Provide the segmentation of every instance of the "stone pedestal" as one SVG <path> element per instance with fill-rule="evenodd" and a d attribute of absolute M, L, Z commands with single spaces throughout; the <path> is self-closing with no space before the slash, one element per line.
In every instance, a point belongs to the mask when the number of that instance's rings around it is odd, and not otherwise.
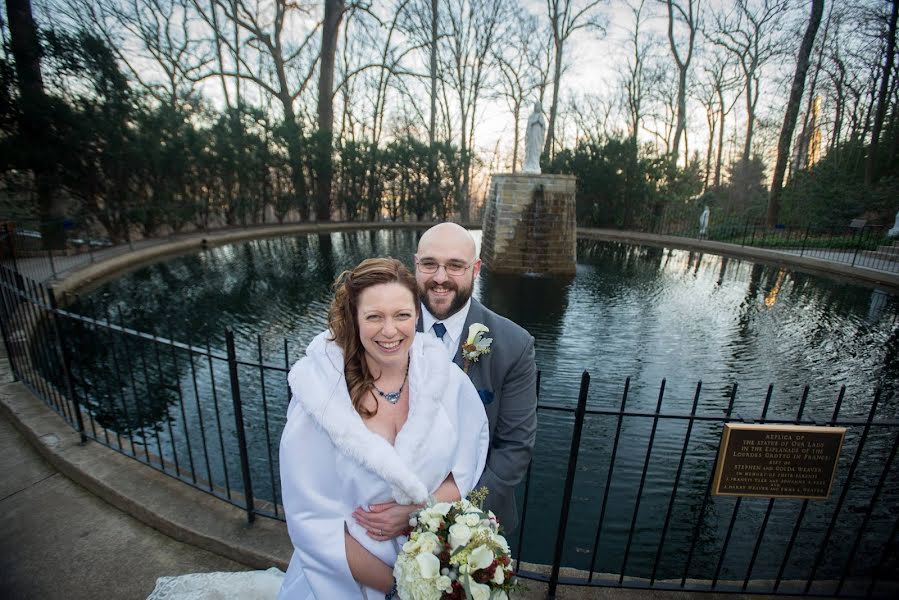
<path fill-rule="evenodd" d="M 480 257 L 484 265 L 493 273 L 528 273 L 558 275 L 574 274 L 576 261 L 576 220 L 575 205 L 576 177 L 572 175 L 534 174 L 494 174 L 486 201 Z"/>

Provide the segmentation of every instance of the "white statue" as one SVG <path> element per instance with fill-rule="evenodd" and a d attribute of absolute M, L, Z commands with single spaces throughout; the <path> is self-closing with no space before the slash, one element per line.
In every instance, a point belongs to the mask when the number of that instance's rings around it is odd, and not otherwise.
<path fill-rule="evenodd" d="M 710 211 L 709 207 L 705 205 L 705 208 L 700 217 L 699 224 L 700 224 L 699 237 L 702 238 L 707 237 L 707 233 L 709 221 Z"/>
<path fill-rule="evenodd" d="M 899 213 L 898 211 L 895 219 L 894 226 L 887 232 L 887 236 L 891 238 L 894 237 L 899 236 Z"/>
<path fill-rule="evenodd" d="M 530 174 L 541 174 L 540 161 L 540 156 L 543 150 L 544 137 L 546 127 L 540 102 L 538 101 L 534 103 L 534 109 L 528 120 L 525 136 L 525 158 L 522 172 Z"/>

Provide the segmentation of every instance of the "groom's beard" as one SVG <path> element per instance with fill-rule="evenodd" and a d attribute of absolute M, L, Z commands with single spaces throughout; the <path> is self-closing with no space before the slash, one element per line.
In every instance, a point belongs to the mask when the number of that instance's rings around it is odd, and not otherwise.
<path fill-rule="evenodd" d="M 453 280 L 448 279 L 441 284 L 431 281 L 419 287 L 419 292 L 423 303 L 427 309 L 433 316 L 439 320 L 443 320 L 457 313 L 466 303 L 471 297 L 473 290 L 473 278 L 470 286 L 461 289 Z M 449 305 L 444 311 L 440 311 L 430 303 L 427 291 L 437 287 L 442 287 L 450 289 L 455 292 Z"/>

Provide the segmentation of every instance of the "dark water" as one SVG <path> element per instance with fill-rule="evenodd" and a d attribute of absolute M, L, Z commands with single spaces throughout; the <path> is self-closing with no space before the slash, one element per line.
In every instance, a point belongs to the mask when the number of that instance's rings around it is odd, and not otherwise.
<path fill-rule="evenodd" d="M 876 387 L 882 389 L 878 418 L 897 416 L 897 299 L 877 290 L 717 256 L 609 243 L 579 242 L 577 275 L 571 280 L 481 275 L 474 293 L 484 304 L 524 325 L 535 337 L 538 367 L 542 372 L 541 401 L 574 404 L 582 371 L 591 374 L 590 407 L 618 408 L 627 378 L 631 378 L 627 409 L 652 412 L 658 401 L 661 381 L 665 379 L 663 411 L 689 413 L 699 379 L 702 383 L 698 413 L 721 415 L 737 383 L 734 412 L 747 420 L 759 417 L 769 383 L 774 385 L 768 417 L 794 417 L 805 385 L 811 386 L 804 415 L 824 422 L 831 417 L 841 385 L 847 386 L 840 416 L 862 418 L 869 412 Z M 376 231 L 302 236 L 233 244 L 147 266 L 104 284 L 84 296 L 78 310 L 124 322 L 129 327 L 224 352 L 224 329 L 234 329 L 239 358 L 283 367 L 297 359 L 313 336 L 323 329 L 334 275 L 367 257 L 390 255 L 410 264 L 418 232 Z M 604 493 L 608 492 L 596 563 L 598 571 L 649 577 L 658 554 L 658 577 L 681 577 L 691 541 L 697 542 L 689 576 L 708 579 L 720 565 L 722 579 L 743 579 L 768 500 L 743 499 L 727 553 L 720 550 L 737 501 L 731 498 L 713 498 L 695 530 L 720 434 L 720 423 L 693 426 L 664 544 L 658 548 L 687 428 L 686 420 L 659 420 L 636 519 L 634 515 L 653 419 L 642 417 L 623 417 L 610 488 L 605 490 L 618 417 L 590 415 L 584 429 L 563 564 L 589 569 Z M 130 432 L 168 460 L 189 455 L 201 477 L 240 488 L 237 454 L 226 442 L 234 436 L 227 366 L 220 360 L 190 360 L 186 352 L 144 349 L 133 339 L 126 342 L 83 329 L 76 365 L 86 398 L 94 395 L 98 422 L 122 433 Z M 551 561 L 572 427 L 570 414 L 541 411 L 522 559 L 535 562 Z M 239 371 L 257 497 L 277 496 L 277 443 L 287 399 L 282 372 L 241 367 Z M 851 529 L 859 524 L 895 432 L 875 430 L 865 444 L 856 476 L 864 484 L 850 487 L 839 523 Z M 780 499 L 774 505 L 751 577 L 774 579 L 801 502 Z M 840 494 L 841 478 L 830 501 L 810 502 L 785 577 L 805 577 Z M 863 533 L 859 552 L 876 554 L 897 516 L 897 476 L 894 468 L 887 478 L 884 495 Z M 838 535 L 825 554 L 818 576 L 839 574 L 848 544 Z M 849 429 L 838 475 L 844 478 L 858 444 L 860 428 Z M 632 522 L 635 526 L 625 566 L 625 554 Z M 222 431 L 224 445 L 211 432 Z"/>

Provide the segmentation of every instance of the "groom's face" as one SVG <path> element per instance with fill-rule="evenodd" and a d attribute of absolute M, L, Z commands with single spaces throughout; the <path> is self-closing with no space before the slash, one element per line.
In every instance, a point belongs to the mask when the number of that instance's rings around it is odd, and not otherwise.
<path fill-rule="evenodd" d="M 480 260 L 476 260 L 474 243 L 469 234 L 463 229 L 437 226 L 425 234 L 420 241 L 417 254 L 415 275 L 422 302 L 431 314 L 439 320 L 445 319 L 459 311 L 472 295 L 474 279 L 479 272 Z M 460 274 L 454 274 L 446 270 L 447 264 L 453 272 L 453 264 L 458 268 L 464 265 L 464 271 Z M 434 273 L 425 273 L 424 265 L 439 265 Z"/>

